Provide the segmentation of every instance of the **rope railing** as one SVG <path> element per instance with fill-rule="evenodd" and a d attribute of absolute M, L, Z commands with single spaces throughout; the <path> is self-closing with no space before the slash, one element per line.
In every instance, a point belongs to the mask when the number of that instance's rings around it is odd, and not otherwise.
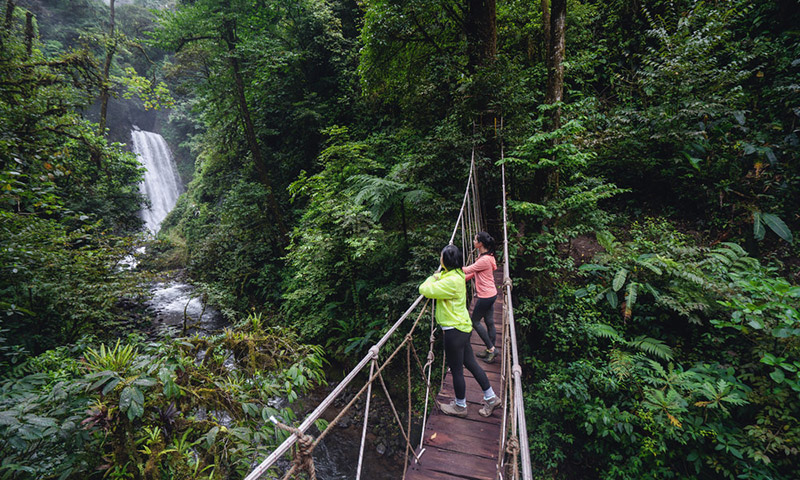
<path fill-rule="evenodd" d="M 511 458 L 511 478 L 519 479 L 519 464 L 521 463 L 522 480 L 532 480 L 532 472 L 522 389 L 522 371 L 518 355 L 512 297 L 512 284 L 510 275 L 508 241 L 505 163 L 503 147 L 501 143 L 502 202 L 503 208 L 503 267 L 504 279 L 503 283 L 504 301 L 504 328 L 507 333 L 504 337 L 504 344 L 511 348 L 505 348 L 503 364 L 508 375 L 506 400 L 508 419 L 511 426 L 511 431 L 509 436 L 502 439 L 502 445 Z M 507 432 L 505 420 L 501 431 Z M 507 400 L 510 393 L 511 401 Z"/>
<path fill-rule="evenodd" d="M 378 359 L 380 350 L 422 302 L 424 297 L 420 295 L 392 326 L 347 375 L 313 411 L 296 427 L 290 427 L 273 418 L 269 419 L 277 426 L 291 434 L 265 459 L 246 476 L 244 480 L 256 480 L 268 471 L 280 458 L 286 454 L 297 444 L 294 463 L 282 478 L 287 479 L 304 469 L 310 479 L 315 479 L 312 455 L 314 449 L 330 430 L 356 402 L 367 391 L 361 441 L 356 475 L 356 479 L 360 480 L 363 463 L 363 454 L 368 422 L 372 384 L 377 379 L 380 383 L 392 409 L 406 443 L 406 469 L 408 464 L 409 452 L 418 461 L 423 452 L 422 448 L 430 394 L 431 383 L 430 379 L 434 361 L 433 348 L 436 333 L 434 320 L 433 304 L 427 301 L 404 339 L 382 365 L 378 366 Z M 425 405 L 419 453 L 411 446 L 410 415 L 411 402 L 409 401 L 409 423 L 404 427 L 391 399 L 381 373 L 403 347 L 407 349 L 407 356 L 409 383 L 411 376 L 411 356 L 412 350 L 421 368 L 421 374 L 426 383 Z M 471 251 L 471 240 L 481 228 L 480 209 L 475 169 L 475 152 L 473 147 L 468 180 L 462 203 L 449 243 L 453 244 L 460 227 L 462 231 L 462 245 L 466 246 L 469 241 L 469 247 L 461 251 Z M 315 440 L 305 433 L 322 415 L 331 406 L 335 400 L 365 368 L 369 363 L 370 367 L 369 378 L 360 390 L 319 435 Z M 429 303 L 431 307 L 431 321 L 430 348 L 424 365 L 422 365 L 413 347 L 411 335 L 426 311 Z"/>

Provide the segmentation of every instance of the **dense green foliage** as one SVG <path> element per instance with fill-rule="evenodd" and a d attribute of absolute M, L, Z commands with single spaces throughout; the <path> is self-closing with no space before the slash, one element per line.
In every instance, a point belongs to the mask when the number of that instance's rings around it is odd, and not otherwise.
<path fill-rule="evenodd" d="M 77 0 L 48 9 L 33 1 L 42 40 L 26 33 L 23 10 L 3 25 L 0 52 L 0 242 L 0 364 L 6 369 L 0 402 L 4 478 L 37 478 L 40 468 L 54 478 L 238 478 L 275 440 L 261 417 L 274 412 L 268 398 L 294 395 L 321 381 L 321 349 L 343 364 L 361 356 L 415 295 L 418 282 L 436 266 L 436 254 L 447 240 L 457 213 L 473 147 L 488 230 L 499 239 L 499 164 L 502 151 L 508 173 L 511 253 L 532 457 L 537 478 L 789 479 L 796 477 L 800 436 L 800 297 L 797 231 L 800 226 L 800 85 L 800 11 L 794 1 L 568 1 L 564 102 L 545 105 L 547 75 L 541 2 L 497 1 L 496 56 L 477 58 L 469 2 L 452 0 L 353 0 L 132 2 L 118 6 L 120 36 L 109 39 L 101 2 Z M 152 265 L 182 267 L 230 320 L 249 320 L 218 336 L 146 343 L 133 339 L 101 347 L 84 334 L 119 336 L 126 329 L 120 299 L 135 299 L 142 280 L 117 265 L 134 243 L 139 173 L 132 156 L 108 141 L 81 114 L 104 87 L 100 65 L 111 44 L 117 45 L 110 80 L 120 96 L 135 92 L 142 107 L 175 101 L 163 130 L 181 157 L 195 163 L 191 182 L 150 248 Z M 29 461 L 33 450 L 52 464 Z M 222 367 L 231 355 L 240 369 Z M 290 339 L 285 347 L 274 347 L 280 335 Z M 172 97 L 154 80 L 164 78 Z"/>
<path fill-rule="evenodd" d="M 3 434 L 1 475 L 5 478 L 225 478 L 242 477 L 250 471 L 252 459 L 266 454 L 283 440 L 286 434 L 267 421 L 272 414 L 291 421 L 293 412 L 275 400 L 284 397 L 291 402 L 323 378 L 321 350 L 299 345 L 292 333 L 264 325 L 259 315 L 248 317 L 235 331 L 228 330 L 216 336 L 147 343 L 133 336 L 115 344 L 94 349 L 82 342 L 71 348 L 61 347 L 34 358 L 24 366 L 25 373 L 0 383 L 0 430 Z"/>
<path fill-rule="evenodd" d="M 47 348 L 74 341 L 82 334 L 108 327 L 120 315 L 116 306 L 120 297 L 136 293 L 136 281 L 118 267 L 132 241 L 119 235 L 141 224 L 136 215 L 141 200 L 137 185 L 140 175 L 138 162 L 118 144 L 111 144 L 96 133 L 96 127 L 81 116 L 79 111 L 96 96 L 99 80 L 96 59 L 90 51 L 79 49 L 50 53 L 35 39 L 24 34 L 24 16 L 11 17 L 2 32 L 0 100 L 0 157 L 2 161 L 0 175 L 0 218 L 1 312 L 0 326 L 14 340 L 2 346 L 17 351 L 21 348 L 37 353 Z"/>

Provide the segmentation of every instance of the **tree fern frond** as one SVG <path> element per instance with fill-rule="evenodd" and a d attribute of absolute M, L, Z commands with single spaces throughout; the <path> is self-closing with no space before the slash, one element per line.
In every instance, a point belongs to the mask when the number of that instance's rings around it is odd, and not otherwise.
<path fill-rule="evenodd" d="M 652 257 L 646 259 L 642 259 L 641 255 L 640 257 L 634 260 L 636 264 L 651 271 L 659 276 L 663 274 L 662 269 L 655 264 L 658 263 L 658 258 Z"/>
<path fill-rule="evenodd" d="M 587 331 L 592 335 L 599 338 L 605 338 L 610 339 L 614 341 L 624 342 L 624 338 L 610 325 L 597 323 L 587 325 Z"/>
<path fill-rule="evenodd" d="M 660 340 L 644 336 L 640 336 L 628 342 L 629 345 L 651 355 L 655 356 L 664 360 L 672 360 L 673 357 L 671 348 Z"/>
<path fill-rule="evenodd" d="M 405 193 L 403 195 L 406 201 L 413 204 L 420 204 L 431 199 L 433 196 L 431 192 L 424 190 L 420 189 L 416 189 Z"/>
<path fill-rule="evenodd" d="M 661 382 L 668 377 L 668 373 L 660 363 L 654 360 L 647 358 L 646 361 L 649 368 L 654 374 L 660 377 Z"/>
<path fill-rule="evenodd" d="M 724 242 L 720 245 L 722 245 L 734 253 L 739 257 L 748 256 L 748 253 L 739 244 L 732 242 Z"/>

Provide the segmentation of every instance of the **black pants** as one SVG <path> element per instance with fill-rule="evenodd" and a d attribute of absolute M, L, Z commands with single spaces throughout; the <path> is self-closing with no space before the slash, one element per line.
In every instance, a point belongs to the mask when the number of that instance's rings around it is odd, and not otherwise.
<path fill-rule="evenodd" d="M 487 390 L 490 386 L 488 378 L 485 372 L 478 364 L 472 350 L 470 343 L 470 339 L 471 333 L 466 333 L 456 329 L 444 330 L 444 346 L 446 355 L 447 365 L 450 369 L 453 378 L 453 382 L 456 398 L 461 399 L 466 398 L 466 386 L 464 377 L 463 368 L 466 367 L 473 375 L 479 384 L 482 390 Z"/>
<path fill-rule="evenodd" d="M 479 336 L 483 341 L 488 349 L 492 349 L 495 345 L 496 335 L 496 330 L 493 318 L 493 305 L 498 295 L 488 298 L 477 298 L 471 317 L 473 327 L 477 332 Z M 481 322 L 482 317 L 486 325 L 485 329 Z"/>

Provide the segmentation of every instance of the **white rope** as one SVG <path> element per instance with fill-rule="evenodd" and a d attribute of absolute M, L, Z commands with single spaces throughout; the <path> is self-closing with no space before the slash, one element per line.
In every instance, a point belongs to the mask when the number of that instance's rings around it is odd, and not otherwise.
<path fill-rule="evenodd" d="M 424 406 L 423 419 L 421 429 L 419 449 L 422 449 L 424 442 L 424 438 L 427 419 L 428 405 L 430 395 L 432 368 L 434 358 L 433 353 L 433 348 L 435 340 L 435 333 L 436 329 L 435 324 L 435 304 L 431 306 L 431 324 L 429 342 L 430 343 L 428 355 L 426 362 L 428 370 L 426 378 L 426 390 Z"/>
<path fill-rule="evenodd" d="M 475 150 L 473 145 L 471 157 L 470 169 L 469 176 L 466 188 L 462 205 L 451 236 L 448 244 L 453 244 L 457 230 L 462 219 L 464 212 L 466 203 L 470 190 L 470 186 L 472 183 L 473 172 L 475 163 Z"/>
<path fill-rule="evenodd" d="M 367 390 L 363 425 L 362 432 L 356 476 L 356 480 L 360 480 L 361 474 L 367 429 L 369 417 L 372 383 L 370 382 Z M 377 362 L 377 354 L 373 359 L 370 368 L 370 379 L 374 374 L 375 366 Z"/>
<path fill-rule="evenodd" d="M 523 400 L 521 381 L 522 370 L 519 362 L 516 339 L 515 325 L 513 311 L 513 303 L 511 294 L 509 258 L 508 251 L 506 186 L 504 155 L 503 147 L 501 143 L 501 161 L 503 212 L 504 257 L 504 286 L 506 306 L 508 314 L 509 337 L 511 344 L 512 366 L 512 379 L 514 390 L 514 406 L 516 419 L 512 422 L 512 426 L 516 426 L 518 430 L 517 438 L 519 439 L 522 471 L 522 479 L 527 480 L 532 480 L 532 470 Z"/>

